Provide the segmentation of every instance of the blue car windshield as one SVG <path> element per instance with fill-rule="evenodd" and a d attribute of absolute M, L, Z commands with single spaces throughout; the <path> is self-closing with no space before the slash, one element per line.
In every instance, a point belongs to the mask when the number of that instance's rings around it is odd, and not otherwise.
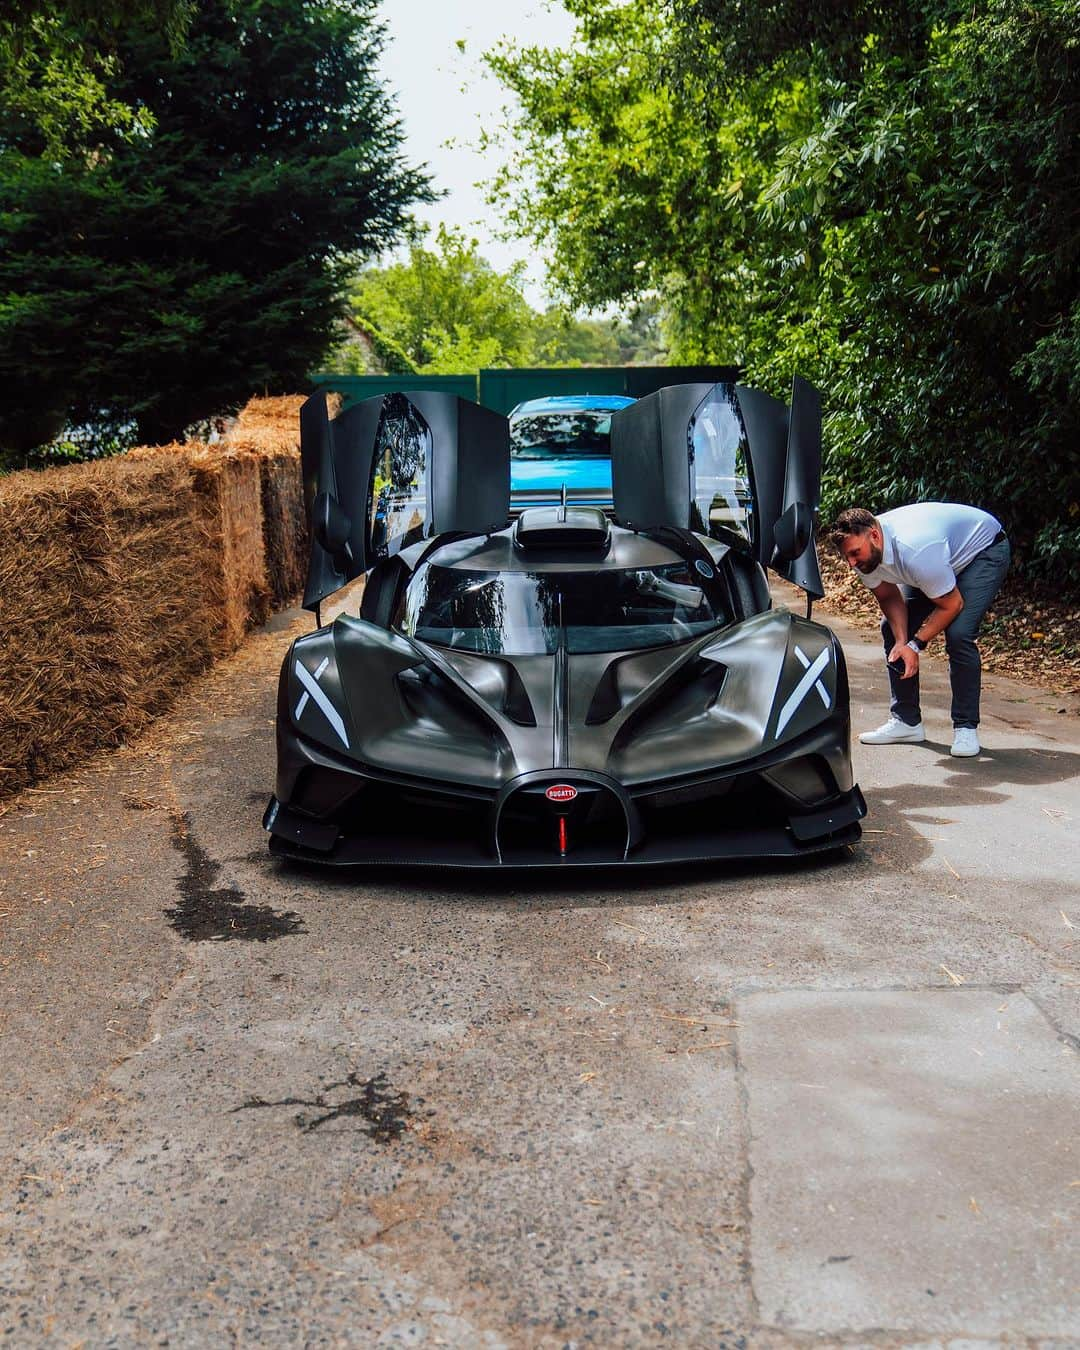
<path fill-rule="evenodd" d="M 512 419 L 510 433 L 512 457 L 517 459 L 540 460 L 561 458 L 610 457 L 611 411 L 570 410 L 562 412 L 530 413 L 518 414 Z"/>
<path fill-rule="evenodd" d="M 550 654 L 557 650 L 562 629 L 569 653 L 585 653 L 630 650 L 682 642 L 711 631 L 727 620 L 718 615 L 688 562 L 679 562 L 657 567 L 583 572 L 479 572 L 428 564 L 420 568 L 409 584 L 394 625 L 407 635 L 437 645 L 474 652 L 516 656 Z"/>

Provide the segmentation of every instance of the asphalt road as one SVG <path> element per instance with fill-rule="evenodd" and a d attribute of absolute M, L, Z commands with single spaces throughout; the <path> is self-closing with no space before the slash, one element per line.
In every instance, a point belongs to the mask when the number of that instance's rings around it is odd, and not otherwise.
<path fill-rule="evenodd" d="M 342 877 L 281 867 L 268 858 L 259 820 L 272 780 L 275 673 L 289 638 L 309 622 L 292 612 L 209 676 L 143 741 L 26 795 L 0 819 L 0 1064 L 6 1096 L 0 1126 L 0 1331 L 15 1345 L 871 1346 L 1080 1346 L 1080 787 L 1080 727 L 1075 706 L 998 678 L 987 679 L 981 760 L 949 760 L 944 669 L 934 661 L 925 682 L 930 744 L 854 751 L 871 812 L 862 844 L 839 861 L 519 882 L 405 873 Z M 881 721 L 884 683 L 878 651 L 838 623 L 850 659 L 855 726 Z"/>

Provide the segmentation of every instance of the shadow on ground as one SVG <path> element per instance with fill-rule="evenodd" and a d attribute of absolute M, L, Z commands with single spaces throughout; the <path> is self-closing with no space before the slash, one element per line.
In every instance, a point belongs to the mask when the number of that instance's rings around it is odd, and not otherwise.
<path fill-rule="evenodd" d="M 342 893 L 375 881 L 394 887 L 398 895 L 427 901 L 434 890 L 449 900 L 511 901 L 518 908 L 525 892 L 538 903 L 554 906 L 594 905 L 598 897 L 612 897 L 625 904 L 684 903 L 687 888 L 706 882 L 723 886 L 751 880 L 757 885 L 803 881 L 816 887 L 843 887 L 866 858 L 863 845 L 883 834 L 896 841 L 890 849 L 910 869 L 931 855 L 934 848 L 917 826 L 947 824 L 950 811 L 967 806 L 993 807 L 1010 801 L 1006 785 L 1035 786 L 1069 781 L 1080 774 L 1080 754 L 1052 750 L 1016 749 L 987 750 L 978 760 L 956 760 L 948 756 L 948 745 L 929 742 L 918 750 L 941 754 L 951 772 L 944 781 L 931 784 L 911 783 L 865 790 L 869 811 L 863 843 L 806 858 L 722 861 L 653 867 L 614 867 L 581 871 L 555 868 L 461 871 L 393 865 L 376 868 L 340 868 L 273 859 L 260 848 L 246 855 L 244 860 L 310 884 L 325 892 Z"/>

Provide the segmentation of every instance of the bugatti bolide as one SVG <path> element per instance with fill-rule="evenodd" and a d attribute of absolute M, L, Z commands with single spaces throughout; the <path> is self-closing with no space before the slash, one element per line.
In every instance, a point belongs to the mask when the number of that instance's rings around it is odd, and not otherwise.
<path fill-rule="evenodd" d="M 790 404 L 733 384 L 672 386 L 612 412 L 610 511 L 566 502 L 526 509 L 510 521 L 509 427 L 506 417 L 448 394 L 417 392 L 368 399 L 330 420 L 324 394 L 311 397 L 301 411 L 302 461 L 313 531 L 305 605 L 316 612 L 317 629 L 293 642 L 281 670 L 277 712 L 277 781 L 264 820 L 274 854 L 334 864 L 406 863 L 480 868 L 665 863 L 742 856 L 792 856 L 841 847 L 858 839 L 865 806 L 851 769 L 847 680 L 841 646 L 827 627 L 771 603 L 767 566 L 816 597 L 823 593 L 813 534 L 820 479 L 820 405 L 813 386 L 796 378 Z M 321 625 L 322 601 L 359 576 L 365 578 L 359 610 Z"/>

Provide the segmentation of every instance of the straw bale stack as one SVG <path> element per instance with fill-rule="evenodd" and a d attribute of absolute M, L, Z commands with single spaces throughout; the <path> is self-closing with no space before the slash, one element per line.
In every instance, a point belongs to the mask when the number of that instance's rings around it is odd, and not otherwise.
<path fill-rule="evenodd" d="M 304 396 L 254 397 L 241 409 L 227 438 L 229 443 L 243 442 L 257 444 L 262 451 L 298 449 L 299 415 Z"/>
<path fill-rule="evenodd" d="M 205 572 L 201 583 L 204 601 L 217 618 L 217 656 L 235 649 L 251 625 L 265 621 L 270 611 L 270 589 L 267 578 L 264 546 L 259 456 L 233 448 L 226 443 L 211 446 L 200 443 L 139 448 L 129 451 L 120 462 L 152 462 L 158 460 L 179 460 L 187 467 L 188 485 L 205 545 Z M 168 559 L 162 558 L 163 576 L 167 575 Z"/>
<path fill-rule="evenodd" d="M 216 564 L 208 580 L 220 615 L 222 652 L 234 650 L 252 625 L 264 622 L 271 611 L 263 533 L 260 460 L 256 455 L 233 452 L 222 453 L 215 447 L 198 447 L 190 453 L 193 490 L 203 505 L 210 552 Z"/>
<path fill-rule="evenodd" d="M 276 610 L 295 602 L 303 590 L 310 547 L 298 449 L 300 396 L 252 399 L 239 414 L 225 444 L 232 450 L 256 454 L 260 463 L 264 545 L 271 602 Z"/>
<path fill-rule="evenodd" d="M 16 790 L 49 772 L 71 765 L 98 748 L 119 743 L 164 708 L 191 675 L 205 667 L 222 648 L 220 618 L 206 594 L 204 582 L 212 546 L 203 509 L 191 489 L 191 471 L 181 456 L 161 456 L 142 463 L 109 462 L 14 475 L 0 482 L 0 638 L 4 651 L 0 681 L 0 793 Z"/>
<path fill-rule="evenodd" d="M 308 526 L 298 456 L 265 455 L 260 459 L 264 544 L 271 603 L 275 610 L 296 602 L 303 591 L 310 548 Z"/>
<path fill-rule="evenodd" d="M 102 462 L 13 474 L 0 480 L 0 797 L 108 746 L 118 744 L 165 709 L 191 677 L 239 645 L 249 627 L 265 620 L 272 607 L 293 603 L 303 586 L 307 547 L 298 446 L 298 398 L 252 400 L 225 442 L 141 448 Z"/>

